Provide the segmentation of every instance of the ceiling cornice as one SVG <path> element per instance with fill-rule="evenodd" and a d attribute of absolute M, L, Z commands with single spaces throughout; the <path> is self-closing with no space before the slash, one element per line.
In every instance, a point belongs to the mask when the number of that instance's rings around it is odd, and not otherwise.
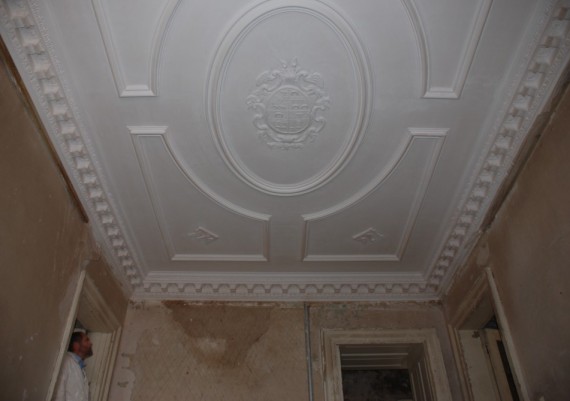
<path fill-rule="evenodd" d="M 135 261 L 111 200 L 105 190 L 105 186 L 94 159 L 83 125 L 80 120 L 80 114 L 70 94 L 69 87 L 64 77 L 64 69 L 56 57 L 53 44 L 44 27 L 37 1 L 4 0 L 0 4 L 0 17 L 2 24 L 2 35 L 27 87 L 46 130 L 67 171 L 96 231 L 97 237 L 105 242 L 105 249 L 113 261 L 113 267 L 118 279 L 131 290 L 136 290 L 142 286 L 141 272 Z"/>
<path fill-rule="evenodd" d="M 488 149 L 478 164 L 467 191 L 461 202 L 446 240 L 428 277 L 430 287 L 441 294 L 444 292 L 454 272 L 459 268 L 475 244 L 479 228 L 494 198 L 511 169 L 515 158 L 538 116 L 549 100 L 568 62 L 570 54 L 570 23 L 568 16 L 570 0 L 548 1 L 542 12 L 537 14 L 535 25 L 530 32 L 531 38 L 523 56 L 516 66 L 516 71 L 492 126 L 490 132 Z"/>
<path fill-rule="evenodd" d="M 570 44 L 569 1 L 546 1 L 529 32 L 531 40 L 516 68 L 497 116 L 489 130 L 487 152 L 477 165 L 469 187 L 461 201 L 440 251 L 426 277 L 397 275 L 373 274 L 358 276 L 342 274 L 313 275 L 263 274 L 224 274 L 217 276 L 202 274 L 145 275 L 137 261 L 113 200 L 106 190 L 107 186 L 91 146 L 68 83 L 52 42 L 43 23 L 38 0 L 0 0 L 1 33 L 20 72 L 49 135 L 90 217 L 94 229 L 112 262 L 116 275 L 133 290 L 133 298 L 180 299 L 259 300 L 368 300 L 391 299 L 438 299 L 453 275 L 470 250 L 474 238 L 492 200 L 510 169 L 513 161 L 532 125 L 548 100 L 568 61 Z"/>

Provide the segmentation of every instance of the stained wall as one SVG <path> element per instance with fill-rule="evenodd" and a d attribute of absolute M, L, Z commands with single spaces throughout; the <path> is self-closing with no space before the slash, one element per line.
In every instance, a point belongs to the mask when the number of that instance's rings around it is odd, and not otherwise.
<path fill-rule="evenodd" d="M 303 305 L 294 303 L 284 304 L 198 303 L 145 301 L 131 304 L 128 309 L 118 358 L 109 399 L 113 401 L 174 400 L 232 400 L 264 401 L 268 399 L 278 401 L 309 400 L 305 337 L 305 317 Z M 324 401 L 323 368 L 321 339 L 322 329 L 419 328 L 435 328 L 439 335 L 453 394 L 460 395 L 441 307 L 436 304 L 339 304 L 312 304 L 309 309 L 315 401 Z"/>
<path fill-rule="evenodd" d="M 1 321 L 0 340 L 0 400 L 46 400 L 60 348 L 81 270 L 93 258 L 101 260 L 87 271 L 113 300 L 118 316 L 124 315 L 126 301 L 122 292 L 110 277 L 107 264 L 95 255 L 96 247 L 89 237 L 89 229 L 58 167 L 48 144 L 12 77 L 7 65 L 10 61 L 1 55 L 0 62 L 0 281 L 2 288 L 0 295 L 0 317 Z"/>
<path fill-rule="evenodd" d="M 425 303 L 347 304 L 312 304 L 310 309 L 312 356 L 315 401 L 324 401 L 321 337 L 322 329 L 358 329 L 383 328 L 388 329 L 435 328 L 440 341 L 453 400 L 463 400 L 447 330 L 448 317 L 455 314 L 465 295 L 488 266 L 494 274 L 523 373 L 530 400 L 564 401 L 570 393 L 570 352 L 568 342 L 570 335 L 570 181 L 570 159 L 567 154 L 570 147 L 570 95 L 566 94 L 491 225 L 483 236 L 444 299 L 443 305 Z M 173 400 L 191 399 L 212 400 L 224 399 L 239 400 L 308 400 L 307 366 L 305 359 L 303 305 L 160 302 L 147 302 L 129 305 L 110 395 L 110 401 Z"/>
<path fill-rule="evenodd" d="M 501 299 L 522 369 L 530 400 L 539 400 L 541 396 L 547 401 L 567 400 L 570 393 L 570 174 L 570 93 L 566 91 L 532 154 L 517 178 L 513 187 L 489 228 L 473 252 L 460 277 L 458 277 L 444 302 L 448 316 L 454 315 L 465 294 L 481 274 L 483 268 L 490 266 L 497 283 Z"/>

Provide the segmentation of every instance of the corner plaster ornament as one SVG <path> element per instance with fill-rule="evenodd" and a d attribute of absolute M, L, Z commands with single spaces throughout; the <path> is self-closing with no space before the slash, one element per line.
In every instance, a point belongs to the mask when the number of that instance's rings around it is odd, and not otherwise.
<path fill-rule="evenodd" d="M 364 245 L 367 245 L 371 243 L 375 242 L 379 240 L 384 236 L 375 229 L 371 227 L 366 230 L 353 236 L 352 239 L 355 241 L 359 242 Z"/>
<path fill-rule="evenodd" d="M 208 230 L 202 227 L 198 227 L 195 231 L 188 234 L 188 236 L 197 241 L 204 242 L 202 243 L 208 244 L 212 242 L 217 240 L 219 237 L 215 234 Z"/>
<path fill-rule="evenodd" d="M 319 132 L 324 128 L 326 121 L 322 113 L 329 108 L 330 101 L 324 90 L 324 81 L 321 75 L 315 72 L 311 73 L 298 67 L 296 58 L 290 63 L 282 61 L 282 69 L 264 71 L 256 80 L 256 88 L 246 100 L 249 109 L 255 113 L 253 123 L 256 128 L 259 136 L 269 147 L 281 149 L 302 148 L 308 141 L 313 141 Z"/>

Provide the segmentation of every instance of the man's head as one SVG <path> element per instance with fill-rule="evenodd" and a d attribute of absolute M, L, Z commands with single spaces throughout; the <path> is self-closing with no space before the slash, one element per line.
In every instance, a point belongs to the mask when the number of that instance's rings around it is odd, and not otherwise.
<path fill-rule="evenodd" d="M 69 345 L 68 351 L 74 353 L 84 360 L 89 357 L 93 355 L 92 344 L 87 334 L 84 332 L 77 331 L 72 334 Z"/>

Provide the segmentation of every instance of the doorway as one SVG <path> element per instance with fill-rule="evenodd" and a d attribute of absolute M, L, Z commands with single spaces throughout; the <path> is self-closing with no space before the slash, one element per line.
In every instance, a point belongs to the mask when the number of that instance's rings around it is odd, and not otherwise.
<path fill-rule="evenodd" d="M 440 346 L 435 329 L 397 330 L 380 330 L 323 330 L 325 393 L 326 401 L 349 401 L 344 398 L 343 382 L 346 383 L 347 377 L 346 373 L 352 370 L 373 371 L 367 376 L 392 380 L 392 384 L 401 389 L 406 387 L 406 379 L 411 393 L 395 392 L 390 396 L 399 397 L 397 401 L 452 401 Z M 389 387 L 389 382 L 385 381 L 378 386 Z"/>
<path fill-rule="evenodd" d="M 85 373 L 89 382 L 90 401 L 105 401 L 109 391 L 113 369 L 118 349 L 121 331 L 121 325 L 111 308 L 102 296 L 94 282 L 83 270 L 79 279 L 76 293 L 68 320 L 70 322 L 62 343 L 58 360 L 58 368 L 55 372 L 59 372 L 59 367 L 67 348 L 72 332 L 78 329 L 86 331 L 92 343 L 93 355 L 86 360 Z M 53 394 L 58 375 L 53 375 L 49 394 Z"/>
<path fill-rule="evenodd" d="M 506 318 L 502 309 L 496 285 L 490 269 L 486 269 L 466 296 L 454 316 L 451 317 L 449 327 L 451 341 L 462 383 L 465 399 L 471 401 L 519 401 L 524 399 L 525 389 L 520 368 L 512 342 Z"/>

